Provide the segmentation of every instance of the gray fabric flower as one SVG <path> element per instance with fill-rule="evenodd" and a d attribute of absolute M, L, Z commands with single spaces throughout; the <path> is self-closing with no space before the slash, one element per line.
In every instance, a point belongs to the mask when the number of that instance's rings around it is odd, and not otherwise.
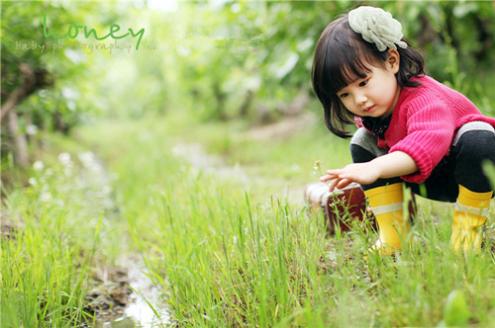
<path fill-rule="evenodd" d="M 382 9 L 368 6 L 362 6 L 348 12 L 348 18 L 351 29 L 355 32 L 361 34 L 364 40 L 371 43 L 374 43 L 379 51 L 383 51 L 388 48 L 397 49 L 396 45 L 402 48 L 407 48 L 407 43 L 401 40 L 403 36 L 401 24 L 388 12 Z"/>

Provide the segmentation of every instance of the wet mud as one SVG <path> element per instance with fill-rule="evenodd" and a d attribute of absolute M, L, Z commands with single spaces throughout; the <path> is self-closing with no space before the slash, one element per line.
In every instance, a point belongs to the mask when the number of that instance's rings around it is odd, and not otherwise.
<path fill-rule="evenodd" d="M 92 288 L 86 299 L 88 303 L 85 309 L 96 317 L 95 327 L 158 327 L 169 326 L 171 322 L 168 308 L 162 296 L 164 292 L 147 277 L 147 270 L 141 257 L 130 253 L 125 240 L 123 239 L 121 255 L 115 266 L 102 265 L 96 266 L 92 274 Z M 108 215 L 107 220 L 111 221 L 120 219 L 120 212 L 114 200 L 114 193 L 111 187 L 111 178 L 100 161 L 91 153 L 85 153 L 79 157 L 85 169 L 81 173 L 83 178 L 88 184 L 88 195 L 92 196 L 88 203 L 93 205 L 98 204 Z"/>
<path fill-rule="evenodd" d="M 142 259 L 137 254 L 119 258 L 118 266 L 101 268 L 95 271 L 93 277 L 95 285 L 87 297 L 88 305 L 86 309 L 96 317 L 95 327 L 166 327 L 174 325 L 163 297 L 163 291 L 149 279 Z"/>

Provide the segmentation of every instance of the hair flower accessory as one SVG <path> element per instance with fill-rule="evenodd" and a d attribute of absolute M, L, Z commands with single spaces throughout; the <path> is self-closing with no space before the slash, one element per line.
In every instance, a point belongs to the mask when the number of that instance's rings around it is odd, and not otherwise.
<path fill-rule="evenodd" d="M 374 43 L 379 51 L 384 51 L 388 48 L 397 49 L 396 45 L 402 48 L 407 48 L 407 43 L 401 40 L 403 36 L 400 22 L 393 18 L 390 13 L 380 8 L 365 6 L 361 6 L 350 11 L 348 15 L 348 18 L 351 29 L 355 32 L 361 34 L 364 40 L 371 43 Z"/>

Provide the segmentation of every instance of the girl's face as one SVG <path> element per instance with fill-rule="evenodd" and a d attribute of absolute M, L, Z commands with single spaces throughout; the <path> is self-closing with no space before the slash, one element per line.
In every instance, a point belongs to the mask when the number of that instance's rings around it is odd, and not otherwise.
<path fill-rule="evenodd" d="M 384 67 L 369 65 L 370 71 L 365 78 L 361 78 L 337 91 L 337 96 L 346 108 L 351 112 L 357 116 L 364 117 L 379 117 L 389 115 L 393 110 L 398 98 L 400 89 L 395 76 L 399 69 L 399 55 L 396 50 L 390 49 L 389 56 L 384 63 Z"/>

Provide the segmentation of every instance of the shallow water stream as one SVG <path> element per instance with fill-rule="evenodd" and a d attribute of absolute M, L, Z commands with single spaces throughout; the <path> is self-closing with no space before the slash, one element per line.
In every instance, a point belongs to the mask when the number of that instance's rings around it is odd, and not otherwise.
<path fill-rule="evenodd" d="M 109 267 L 96 268 L 94 274 L 97 285 L 89 295 L 91 302 L 90 306 L 96 313 L 96 327 L 161 327 L 171 323 L 171 319 L 168 308 L 163 299 L 163 291 L 150 280 L 147 275 L 147 269 L 142 258 L 134 254 L 130 254 L 125 240 L 122 240 L 121 255 L 117 262 L 117 267 Z M 112 221 L 119 220 L 119 211 L 113 198 L 111 183 L 111 178 L 100 161 L 90 151 L 77 155 L 82 167 L 77 177 L 76 187 L 84 190 L 87 204 L 91 204 L 94 213 L 105 213 L 105 225 L 108 229 L 112 229 Z M 59 159 L 69 170 L 74 167 L 72 160 L 68 154 L 60 154 Z"/>
<path fill-rule="evenodd" d="M 110 274 L 104 274 L 105 278 L 101 279 L 103 285 L 118 282 L 121 286 L 118 292 L 110 290 L 109 294 L 121 295 L 113 305 L 111 304 L 109 310 L 101 311 L 97 316 L 96 327 L 160 327 L 172 324 L 172 319 L 168 308 L 163 299 L 164 292 L 147 277 L 147 270 L 142 257 L 136 254 L 129 254 L 123 240 L 122 255 L 117 262 L 117 268 L 111 268 L 110 270 L 121 272 L 123 277 L 120 282 Z M 270 184 L 282 187 L 274 196 L 285 199 L 291 204 L 304 205 L 303 186 L 292 187 L 285 181 L 281 179 L 270 178 L 248 175 L 240 165 L 228 165 L 223 158 L 206 153 L 201 144 L 189 144 L 179 143 L 172 150 L 173 155 L 182 160 L 193 168 L 208 173 L 212 174 L 224 179 L 235 179 L 245 185 L 263 185 Z M 78 157 L 85 168 L 81 174 L 81 178 L 86 184 L 92 198 L 91 203 L 113 214 L 111 220 L 118 219 L 118 211 L 115 204 L 111 187 L 111 180 L 103 166 L 92 153 L 85 153 Z M 129 295 L 125 295 L 127 290 Z"/>
<path fill-rule="evenodd" d="M 102 318 L 97 321 L 96 327 L 106 328 L 111 327 L 131 328 L 134 327 L 162 327 L 171 324 L 171 318 L 167 307 L 162 298 L 162 291 L 151 281 L 147 275 L 147 270 L 142 259 L 137 255 L 133 255 L 120 258 L 118 262 L 119 266 L 127 268 L 127 282 L 131 291 L 128 302 L 123 310 L 123 313 L 118 318 L 111 320 Z"/>

